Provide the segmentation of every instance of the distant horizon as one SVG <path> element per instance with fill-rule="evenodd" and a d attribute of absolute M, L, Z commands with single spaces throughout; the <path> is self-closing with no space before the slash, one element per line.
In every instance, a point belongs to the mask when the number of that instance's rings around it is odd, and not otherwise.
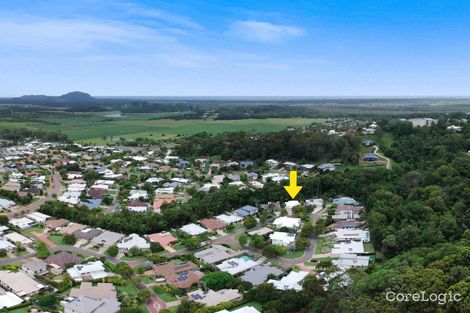
<path fill-rule="evenodd" d="M 36 96 L 59 97 L 71 92 L 77 91 L 89 94 L 91 97 L 99 99 L 149 99 L 180 99 L 184 100 L 197 99 L 217 100 L 218 99 L 250 100 L 252 99 L 267 100 L 308 100 L 337 99 L 470 99 L 470 95 L 419 95 L 415 96 L 405 95 L 360 95 L 356 96 L 340 95 L 299 96 L 289 95 L 285 96 L 267 95 L 246 95 L 193 95 L 183 96 L 173 95 L 121 95 L 95 95 L 85 91 L 75 90 L 73 91 L 66 92 L 59 94 L 47 94 L 43 93 L 35 94 L 27 93 L 19 95 L 9 96 L 0 95 L 1 99 L 10 98 L 19 98 L 25 96 Z"/>

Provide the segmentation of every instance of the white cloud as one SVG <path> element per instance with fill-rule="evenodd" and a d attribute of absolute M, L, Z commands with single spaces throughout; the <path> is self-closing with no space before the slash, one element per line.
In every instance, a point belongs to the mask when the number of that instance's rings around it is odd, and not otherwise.
<path fill-rule="evenodd" d="M 4 45 L 9 45 L 19 47 L 30 48 L 35 50 L 56 48 L 60 48 L 61 50 L 86 49 L 94 48 L 98 45 L 108 44 L 125 47 L 137 42 L 151 41 L 168 42 L 173 42 L 174 39 L 150 28 L 138 25 L 108 20 L 55 19 L 35 19 L 31 18 L 25 19 L 21 18 L 19 19 L 4 19 L 0 20 L 0 41 Z"/>
<path fill-rule="evenodd" d="M 233 23 L 230 27 L 229 33 L 237 37 L 245 40 L 269 43 L 279 42 L 285 39 L 300 37 L 304 35 L 304 30 L 301 28 L 293 26 L 283 25 L 257 21 L 245 20 L 247 21 L 237 21 Z"/>

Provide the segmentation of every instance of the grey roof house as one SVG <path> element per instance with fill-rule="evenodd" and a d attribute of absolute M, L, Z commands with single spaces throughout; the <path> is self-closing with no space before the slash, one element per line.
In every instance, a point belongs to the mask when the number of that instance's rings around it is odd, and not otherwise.
<path fill-rule="evenodd" d="M 265 265 L 259 265 L 250 269 L 241 276 L 242 281 L 250 282 L 253 286 L 257 286 L 263 283 L 268 280 L 268 276 L 271 275 L 278 276 L 282 274 L 284 272 L 277 268 L 271 266 Z"/>

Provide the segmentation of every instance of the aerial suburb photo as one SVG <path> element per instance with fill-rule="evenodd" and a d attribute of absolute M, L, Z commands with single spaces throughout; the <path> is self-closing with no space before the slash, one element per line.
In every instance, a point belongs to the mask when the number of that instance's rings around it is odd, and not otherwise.
<path fill-rule="evenodd" d="M 470 0 L 203 0 L 1 0 L 0 5 L 0 313 L 470 313 Z"/>

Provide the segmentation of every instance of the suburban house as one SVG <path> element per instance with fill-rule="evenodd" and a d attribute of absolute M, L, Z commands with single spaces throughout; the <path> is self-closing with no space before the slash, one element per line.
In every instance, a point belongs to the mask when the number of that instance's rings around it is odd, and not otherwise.
<path fill-rule="evenodd" d="M 255 308 L 256 307 L 250 306 L 242 306 L 242 307 L 230 311 L 226 310 L 226 309 L 215 312 L 216 313 L 262 313 Z"/>
<path fill-rule="evenodd" d="M 257 286 L 267 281 L 269 275 L 279 276 L 283 274 L 284 272 L 278 268 L 267 265 L 258 265 L 254 267 L 245 272 L 241 277 L 242 281 L 250 282 L 253 286 Z"/>
<path fill-rule="evenodd" d="M 273 232 L 273 233 L 269 235 L 269 240 L 270 238 L 272 244 L 287 247 L 291 249 L 295 248 L 295 243 L 296 235 L 295 233 L 277 232 Z"/>
<path fill-rule="evenodd" d="M 0 283 L 2 287 L 12 292 L 21 297 L 27 297 L 39 293 L 43 289 L 47 287 L 40 283 L 26 274 L 22 271 L 15 272 L 0 270 Z"/>
<path fill-rule="evenodd" d="M 219 220 L 212 218 L 207 218 L 199 220 L 199 223 L 209 230 L 216 230 L 225 228 L 227 225 Z"/>
<path fill-rule="evenodd" d="M 203 278 L 203 273 L 199 271 L 198 266 L 190 261 L 183 263 L 179 263 L 171 262 L 154 266 L 153 270 L 156 275 L 163 276 L 168 283 L 176 287 L 181 288 L 189 288 L 195 283 L 199 282 Z"/>
<path fill-rule="evenodd" d="M 163 232 L 159 233 L 156 233 L 147 235 L 147 238 L 151 241 L 157 243 L 159 243 L 162 247 L 166 247 L 177 241 L 177 239 L 168 232 Z"/>
<path fill-rule="evenodd" d="M 100 261 L 95 261 L 93 262 L 89 262 L 85 264 L 79 264 L 72 267 L 66 270 L 73 280 L 78 281 L 86 281 L 98 279 L 103 278 L 110 275 L 105 270 L 104 264 Z"/>
<path fill-rule="evenodd" d="M 231 249 L 221 245 L 217 245 L 215 244 L 211 247 L 194 253 L 194 256 L 198 259 L 206 263 L 211 264 L 215 264 L 235 256 L 239 254 L 239 253 Z"/>
<path fill-rule="evenodd" d="M 22 265 L 22 269 L 23 271 L 31 276 L 40 275 L 38 276 L 46 275 L 48 272 L 47 267 L 47 263 L 41 260 L 33 260 L 28 262 L 27 262 Z"/>
<path fill-rule="evenodd" d="M 378 161 L 378 156 L 374 153 L 365 153 L 363 157 L 363 160 L 367 162 L 374 162 Z"/>
<path fill-rule="evenodd" d="M 7 291 L 3 290 L 5 289 L 0 288 L 0 309 L 9 308 L 13 307 L 22 303 L 23 299 L 19 297 L 15 294 L 11 292 Z"/>
<path fill-rule="evenodd" d="M 236 215 L 232 214 L 222 214 L 214 217 L 216 218 L 216 219 L 227 225 L 231 225 L 232 224 L 237 223 L 243 220 L 242 218 Z"/>
<path fill-rule="evenodd" d="M 85 296 L 81 296 L 72 300 L 73 301 L 63 303 L 64 313 L 115 313 L 119 312 L 120 308 L 120 304 L 117 300 L 113 299 L 108 299 L 98 300 Z"/>
<path fill-rule="evenodd" d="M 56 254 L 49 256 L 45 261 L 51 268 L 51 272 L 58 275 L 64 272 L 66 268 L 66 267 L 70 265 L 74 266 L 73 265 L 79 264 L 84 261 L 81 257 L 77 256 L 74 254 L 66 252 L 60 252 Z"/>
<path fill-rule="evenodd" d="M 140 201 L 129 201 L 127 204 L 127 209 L 133 212 L 142 213 L 142 212 L 146 212 L 148 209 L 148 204 L 144 202 Z"/>
<path fill-rule="evenodd" d="M 76 297 L 85 296 L 94 299 L 117 299 L 117 293 L 115 288 L 112 283 L 99 283 L 95 286 L 90 282 L 82 282 L 79 288 L 72 288 L 69 295 L 71 297 Z"/>
<path fill-rule="evenodd" d="M 343 241 L 345 242 L 341 242 L 334 244 L 331 253 L 334 254 L 363 254 L 364 252 L 364 246 L 362 242 L 356 241 Z"/>
<path fill-rule="evenodd" d="M 234 211 L 235 214 L 243 218 L 249 216 L 255 215 L 258 213 L 259 209 L 256 207 L 250 205 L 246 205 Z"/>
<path fill-rule="evenodd" d="M 104 231 L 104 232 L 92 239 L 91 242 L 95 244 L 104 246 L 105 247 L 109 247 L 115 244 L 125 236 L 124 234 L 114 232 L 110 231 Z"/>
<path fill-rule="evenodd" d="M 205 291 L 199 289 L 194 291 L 187 293 L 188 299 L 189 300 L 201 303 L 207 306 L 214 306 L 224 302 L 234 301 L 242 299 L 242 294 L 236 289 L 223 289 L 218 291 L 214 291 L 210 289 Z"/>
<path fill-rule="evenodd" d="M 185 225 L 179 229 L 181 230 L 181 231 L 191 236 L 197 236 L 207 232 L 208 231 L 204 228 L 200 226 L 193 223 Z"/>
<path fill-rule="evenodd" d="M 134 233 L 122 239 L 117 243 L 117 247 L 120 249 L 124 250 L 128 250 L 134 247 L 136 247 L 140 249 L 149 249 L 151 245 L 147 242 L 145 238 L 141 237 L 137 234 Z"/>
<path fill-rule="evenodd" d="M 305 278 L 309 275 L 309 272 L 303 271 L 296 272 L 292 271 L 287 275 L 287 276 L 283 277 L 279 280 L 268 280 L 268 283 L 273 284 L 274 287 L 279 290 L 287 290 L 292 289 L 298 291 L 302 290 L 302 283 Z"/>
<path fill-rule="evenodd" d="M 333 231 L 333 235 L 337 241 L 348 241 L 353 240 L 365 242 L 369 242 L 370 240 L 370 234 L 368 230 L 354 229 L 339 229 L 334 232 Z"/>
<path fill-rule="evenodd" d="M 369 264 L 370 260 L 369 256 L 359 256 L 356 254 L 343 254 L 337 259 L 332 261 L 334 265 L 342 269 L 346 270 L 355 267 L 367 267 Z"/>
<path fill-rule="evenodd" d="M 242 257 L 244 256 L 236 258 L 232 258 L 221 263 L 216 266 L 220 270 L 228 273 L 232 275 L 235 275 L 243 272 L 249 269 L 258 265 L 258 262 L 253 261 L 250 257 Z"/>
<path fill-rule="evenodd" d="M 274 226 L 279 229 L 282 228 L 296 229 L 300 228 L 301 224 L 301 219 L 299 218 L 295 218 L 284 216 L 276 218 L 276 219 L 273 223 Z"/>

